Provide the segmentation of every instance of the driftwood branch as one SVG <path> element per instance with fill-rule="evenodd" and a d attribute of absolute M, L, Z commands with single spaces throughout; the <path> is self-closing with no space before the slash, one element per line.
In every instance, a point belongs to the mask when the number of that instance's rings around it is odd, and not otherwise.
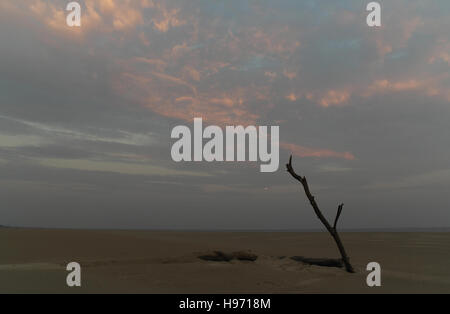
<path fill-rule="evenodd" d="M 289 159 L 289 163 L 286 166 L 288 172 L 297 180 L 302 184 L 304 191 L 316 215 L 331 235 L 335 241 L 337 245 L 342 258 L 342 261 L 347 271 L 348 272 L 353 273 L 355 272 L 350 262 L 338 233 L 337 232 L 336 227 L 337 223 L 342 211 L 343 204 L 339 204 L 337 214 L 335 219 L 334 226 L 331 226 L 327 219 L 323 215 L 318 206 L 313 195 L 311 193 L 305 176 L 302 177 L 295 172 L 292 166 L 292 154 Z"/>
<path fill-rule="evenodd" d="M 335 220 L 333 227 L 336 230 L 338 220 L 341 214 L 344 204 L 343 203 L 339 205 L 338 208 Z"/>

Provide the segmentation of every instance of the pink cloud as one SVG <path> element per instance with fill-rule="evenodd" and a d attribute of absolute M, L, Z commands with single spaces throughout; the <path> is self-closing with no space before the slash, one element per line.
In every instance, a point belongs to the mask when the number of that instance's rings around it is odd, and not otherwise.
<path fill-rule="evenodd" d="M 323 91 L 307 92 L 306 97 L 308 100 L 313 101 L 323 107 L 338 106 L 347 105 L 351 95 L 351 90 L 341 89 L 331 89 Z"/>
<path fill-rule="evenodd" d="M 302 157 L 307 157 L 330 158 L 339 158 L 349 160 L 354 160 L 355 156 L 349 152 L 337 152 L 332 150 L 324 149 L 318 149 L 306 147 L 291 143 L 281 142 L 280 147 L 288 151 L 295 156 Z"/>
<path fill-rule="evenodd" d="M 450 77 L 449 73 L 426 77 L 422 77 L 419 79 L 415 78 L 391 80 L 385 79 L 375 80 L 366 90 L 362 92 L 362 96 L 367 97 L 373 96 L 371 95 L 392 92 L 406 92 L 413 91 L 425 94 L 430 97 L 438 97 L 448 101 L 450 101 L 450 92 L 447 87 L 445 81 L 449 79 Z"/>
<path fill-rule="evenodd" d="M 133 73 L 122 73 L 119 78 L 115 81 L 114 85 L 117 92 L 131 97 L 143 106 L 150 109 L 156 113 L 163 116 L 189 121 L 196 117 L 202 117 L 206 122 L 222 125 L 230 124 L 255 125 L 259 115 L 252 112 L 249 108 L 248 104 L 250 99 L 256 99 L 265 95 L 258 95 L 259 91 L 240 87 L 229 90 L 212 89 L 200 92 L 198 91 L 196 86 L 186 81 L 176 77 L 161 73 L 151 72 L 144 75 L 140 75 Z"/>

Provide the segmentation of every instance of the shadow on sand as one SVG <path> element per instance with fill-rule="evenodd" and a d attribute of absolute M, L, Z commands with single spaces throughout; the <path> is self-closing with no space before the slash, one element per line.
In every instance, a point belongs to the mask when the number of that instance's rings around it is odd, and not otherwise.
<path fill-rule="evenodd" d="M 292 256 L 291 259 L 305 264 L 319 266 L 328 267 L 332 267 L 343 268 L 344 265 L 342 259 L 319 258 L 309 258 L 301 256 Z"/>

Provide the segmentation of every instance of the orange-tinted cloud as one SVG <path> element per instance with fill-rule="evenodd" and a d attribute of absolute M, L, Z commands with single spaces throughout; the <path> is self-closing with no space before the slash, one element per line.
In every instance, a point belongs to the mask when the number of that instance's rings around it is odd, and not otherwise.
<path fill-rule="evenodd" d="M 349 160 L 354 160 L 355 156 L 349 152 L 337 152 L 332 150 L 324 149 L 317 149 L 306 147 L 291 143 L 281 142 L 280 147 L 288 151 L 295 156 L 302 157 L 307 157 L 330 158 L 339 158 Z"/>
<path fill-rule="evenodd" d="M 56 4 L 51 1 L 39 0 L 32 0 L 28 1 L 18 0 L 13 4 L 8 4 L 4 3 L 0 4 L 3 9 L 13 11 L 18 14 L 29 14 L 42 21 L 49 27 L 54 30 L 64 33 L 76 34 L 80 35 L 92 31 L 103 33 L 115 31 L 121 32 L 135 30 L 137 26 L 144 26 L 152 23 L 154 29 L 162 32 L 166 32 L 171 28 L 184 25 L 187 22 L 179 17 L 179 8 L 169 8 L 164 1 L 140 0 L 85 0 L 82 7 L 81 22 L 81 27 L 68 27 L 66 24 L 66 16 L 68 13 L 65 9 L 65 4 Z M 144 9 L 151 9 L 149 16 L 144 14 Z M 141 39 L 145 39 L 141 33 Z M 144 44 L 148 41 L 143 40 Z"/>
<path fill-rule="evenodd" d="M 311 101 L 315 102 L 323 107 L 336 106 L 341 106 L 347 104 L 350 98 L 351 94 L 351 90 L 339 89 L 341 90 L 335 89 L 331 89 L 323 92 L 319 91 L 320 92 L 310 92 L 306 93 L 306 98 Z"/>
<path fill-rule="evenodd" d="M 298 98 L 296 94 L 295 93 L 292 93 L 288 94 L 285 98 L 293 102 L 295 102 Z"/>
<path fill-rule="evenodd" d="M 201 11 L 177 2 L 144 0 L 86 0 L 83 8 L 81 28 L 70 28 L 65 25 L 66 8 L 57 6 L 52 1 L 38 0 L 13 2 L 3 1 L 0 5 L 5 10 L 19 12 L 18 8 L 26 8 L 26 13 L 40 19 L 51 29 L 66 33 L 83 35 L 91 31 L 102 37 L 109 32 L 108 43 L 121 43 L 125 39 L 134 38 L 143 49 L 130 49 L 123 53 L 128 57 L 117 61 L 123 70 L 113 80 L 117 91 L 125 95 L 137 90 L 132 96 L 146 107 L 166 116 L 191 119 L 191 115 L 201 113 L 220 124 L 235 119 L 244 123 L 254 123 L 268 112 L 267 106 L 276 107 L 284 98 L 294 103 L 306 99 L 322 107 L 334 107 L 351 105 L 354 97 L 371 97 L 377 93 L 394 93 L 410 91 L 450 100 L 450 93 L 446 87 L 447 78 L 441 75 L 424 75 L 422 68 L 384 77 L 379 72 L 360 81 L 361 75 L 348 73 L 338 80 L 311 84 L 307 74 L 303 72 L 303 48 L 311 44 L 308 40 L 320 38 L 320 32 L 329 30 L 329 23 L 318 24 L 311 28 L 302 28 L 300 24 L 288 23 L 250 21 L 232 26 L 221 17 L 210 18 Z M 407 11 L 392 24 L 393 15 L 386 14 L 383 28 L 360 40 L 378 52 L 372 61 L 377 66 L 391 54 L 401 48 L 406 48 L 416 32 L 425 28 L 430 24 L 426 17 L 412 15 L 413 11 Z M 449 44 L 445 36 L 436 42 L 436 47 L 426 59 L 429 66 L 441 62 L 449 64 Z M 353 25 L 359 16 L 352 12 L 338 9 L 333 17 L 337 27 L 344 25 Z M 264 17 L 279 11 L 254 3 L 251 14 Z M 238 75 L 217 78 L 221 72 L 252 71 L 252 66 L 261 72 L 254 71 L 254 76 L 246 75 L 245 81 Z M 159 44 L 159 38 L 169 38 L 163 46 Z M 170 37 L 174 32 L 170 31 L 177 28 L 180 33 Z M 266 69 L 265 60 L 272 62 Z M 261 64 L 250 64 L 254 59 Z M 262 105 L 254 105 L 259 101 Z M 360 27 L 366 27 L 362 22 Z"/>
<path fill-rule="evenodd" d="M 252 98 L 265 97 L 257 94 L 261 91 L 242 88 L 236 88 L 227 91 L 223 90 L 210 90 L 199 92 L 195 86 L 179 78 L 160 73 L 153 72 L 144 76 L 130 73 L 123 73 L 115 83 L 116 91 L 120 93 L 125 93 L 132 96 L 134 100 L 158 114 L 166 117 L 175 118 L 187 121 L 192 121 L 194 117 L 201 117 L 209 123 L 213 123 L 221 125 L 231 124 L 254 125 L 260 116 L 252 112 L 249 108 L 249 102 Z"/>
<path fill-rule="evenodd" d="M 448 101 L 450 101 L 450 92 L 445 82 L 450 78 L 449 73 L 428 77 L 423 77 L 419 79 L 413 78 L 397 80 L 390 80 L 386 79 L 376 80 L 361 94 L 366 97 L 371 97 L 372 95 L 391 92 L 402 92 L 411 91 L 420 92 L 431 97 L 438 97 Z"/>
<path fill-rule="evenodd" d="M 181 26 L 186 24 L 185 20 L 181 19 L 180 14 L 180 10 L 177 8 L 168 9 L 163 2 L 159 1 L 155 3 L 155 8 L 158 9 L 159 13 L 156 17 L 152 18 L 153 23 L 153 27 L 157 30 L 161 32 L 167 32 L 171 28 Z"/>

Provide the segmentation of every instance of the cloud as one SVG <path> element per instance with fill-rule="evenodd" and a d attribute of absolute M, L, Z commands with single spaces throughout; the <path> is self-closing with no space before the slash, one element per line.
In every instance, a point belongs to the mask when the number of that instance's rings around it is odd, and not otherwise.
<path fill-rule="evenodd" d="M 0 134 L 0 148 L 3 147 L 10 148 L 28 146 L 39 146 L 44 145 L 49 143 L 50 142 L 46 139 L 40 136 L 32 135 L 12 135 Z"/>
<path fill-rule="evenodd" d="M 245 125 L 255 124 L 259 115 L 250 111 L 249 106 L 249 101 L 253 99 L 260 99 L 265 97 L 265 92 L 257 88 L 248 90 L 240 87 L 227 91 L 219 91 L 213 90 L 199 91 L 195 85 L 177 77 L 162 73 L 152 72 L 144 76 L 140 76 L 133 74 L 123 73 L 115 85 L 118 92 L 129 93 L 131 89 L 133 93 L 131 97 L 143 106 L 152 110 L 156 113 L 163 116 L 191 122 L 194 117 L 201 117 L 209 123 L 215 123 L 221 125 L 229 124 L 234 125 L 240 124 Z"/>
<path fill-rule="evenodd" d="M 374 82 L 364 91 L 362 93 L 363 96 L 368 97 L 385 93 L 414 92 L 418 92 L 423 95 L 431 97 L 438 97 L 447 101 L 450 101 L 450 92 L 446 86 L 450 78 L 449 73 L 442 74 L 430 77 L 412 78 L 396 80 L 381 79 Z"/>
<path fill-rule="evenodd" d="M 186 21 L 182 20 L 179 15 L 180 10 L 177 8 L 168 9 L 163 2 L 158 1 L 155 5 L 156 8 L 159 9 L 159 13 L 157 17 L 152 18 L 153 23 L 153 27 L 157 30 L 161 32 L 166 32 L 170 29 L 176 27 L 182 26 L 186 24 Z"/>
<path fill-rule="evenodd" d="M 296 93 L 290 93 L 290 94 L 286 96 L 286 100 L 287 99 L 291 101 L 294 102 L 298 99 L 296 95 L 294 94 Z"/>
<path fill-rule="evenodd" d="M 207 177 L 211 176 L 211 174 L 197 171 L 183 171 L 164 167 L 157 165 L 147 163 L 134 163 L 114 162 L 110 162 L 103 160 L 72 159 L 71 159 L 44 158 L 35 160 L 41 165 L 47 167 L 66 169 L 73 169 L 86 171 L 103 172 L 108 172 L 131 175 L 156 176 L 184 176 Z"/>
<path fill-rule="evenodd" d="M 24 14 L 33 16 L 42 21 L 51 29 L 64 33 L 76 34 L 81 35 L 90 32 L 95 32 L 108 33 L 113 31 L 122 32 L 128 32 L 134 30 L 139 26 L 149 25 L 151 22 L 156 30 L 166 32 L 171 28 L 184 25 L 186 22 L 178 17 L 179 8 L 170 8 L 162 1 L 142 0 L 87 0 L 83 1 L 81 18 L 82 27 L 68 27 L 66 24 L 66 17 L 68 13 L 65 9 L 66 2 L 57 2 L 41 0 L 33 0 L 29 1 L 17 0 L 14 4 L 5 2 L 1 4 L 2 8 L 11 12 L 22 15 Z"/>
<path fill-rule="evenodd" d="M 339 173 L 343 172 L 352 171 L 353 169 L 354 168 L 345 167 L 333 164 L 326 164 L 318 167 L 319 172 L 332 173 Z"/>
<path fill-rule="evenodd" d="M 309 92 L 306 94 L 306 98 L 311 101 L 318 103 L 321 107 L 337 106 L 341 106 L 349 103 L 349 100 L 351 96 L 351 92 L 347 90 L 328 90 L 324 92 Z"/>
<path fill-rule="evenodd" d="M 407 176 L 388 181 L 381 181 L 369 184 L 362 188 L 369 189 L 383 190 L 390 189 L 398 189 L 421 188 L 425 187 L 440 184 L 438 185 L 446 184 L 450 183 L 450 169 L 440 169 L 442 170 L 433 171 L 425 173 L 414 175 Z"/>
<path fill-rule="evenodd" d="M 0 146 L 9 144 L 13 144 L 16 146 L 39 145 L 54 142 L 57 138 L 97 142 L 112 143 L 136 146 L 145 146 L 154 144 L 155 142 L 154 138 L 149 134 L 142 134 L 121 130 L 110 130 L 98 128 L 88 132 L 70 129 L 62 127 L 35 122 L 18 119 L 0 115 L 0 119 L 4 119 L 19 123 L 32 129 L 34 133 L 39 133 L 39 135 L 30 135 L 10 136 L 2 135 Z M 108 136 L 100 135 L 99 133 L 109 133 L 112 135 Z"/>
<path fill-rule="evenodd" d="M 291 143 L 281 142 L 279 146 L 289 152 L 295 156 L 302 157 L 307 157 L 330 158 L 340 158 L 348 160 L 355 160 L 355 156 L 351 153 L 347 152 L 337 152 L 332 150 L 324 149 L 317 149 L 306 147 Z"/>

